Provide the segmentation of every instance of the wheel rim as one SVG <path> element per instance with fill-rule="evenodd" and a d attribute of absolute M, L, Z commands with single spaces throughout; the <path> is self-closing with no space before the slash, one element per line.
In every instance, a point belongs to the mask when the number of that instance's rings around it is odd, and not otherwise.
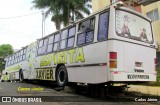
<path fill-rule="evenodd" d="M 64 83 L 65 79 L 65 73 L 63 69 L 61 69 L 58 74 L 59 81 L 60 83 Z"/>

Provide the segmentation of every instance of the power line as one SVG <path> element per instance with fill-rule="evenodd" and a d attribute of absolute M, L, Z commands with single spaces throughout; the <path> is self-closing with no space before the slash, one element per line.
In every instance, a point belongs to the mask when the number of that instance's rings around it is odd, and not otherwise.
<path fill-rule="evenodd" d="M 34 35 L 37 35 L 39 33 L 35 34 L 31 33 L 33 34 L 29 33 L 27 33 L 15 30 L 13 30 L 6 28 L 1 28 L 1 25 L 0 27 L 0 33 L 4 31 L 12 33 L 23 34 L 23 35 L 27 35 L 27 38 L 29 36 L 38 37 Z"/>
<path fill-rule="evenodd" d="M 8 29 L 3 28 L 3 29 L 0 30 L 0 33 L 6 33 L 11 34 L 9 33 L 13 34 L 17 34 L 15 36 L 23 37 L 28 38 L 32 39 L 30 38 L 34 39 L 32 38 L 37 38 L 38 36 L 28 33 L 21 32 Z M 24 37 L 24 35 L 25 35 L 25 36 Z"/>
<path fill-rule="evenodd" d="M 5 27 L 4 26 L 10 27 L 10 25 L 7 24 L 9 23 L 10 24 L 16 26 L 16 27 L 21 28 L 22 26 L 22 24 L 16 24 L 19 23 L 17 22 L 22 23 L 21 19 L 20 21 L 9 21 L 7 20 L 8 23 L 7 23 L 3 22 L 5 21 L 1 22 L 0 21 L 0 26 L 1 26 Z M 25 26 L 30 26 L 28 27 L 27 28 L 27 29 L 35 31 L 39 31 L 40 27 L 41 26 L 36 27 L 38 26 L 34 27 L 31 27 L 30 24 L 24 22 Z M 11 27 L 12 28 L 14 26 L 11 26 Z M 33 30 L 33 28 L 34 28 L 34 29 Z M 38 34 L 39 34 L 39 33 L 38 32 Z"/>
<path fill-rule="evenodd" d="M 14 34 L 14 38 L 18 38 L 26 40 L 27 39 L 33 39 L 31 40 L 36 39 L 34 40 L 39 39 L 37 37 L 33 37 L 23 36 L 20 35 L 15 32 L 7 31 L 9 32 L 0 32 L 1 34 L 4 33 L 6 35 L 1 35 L 1 38 L 3 36 L 10 35 L 12 33 L 13 36 Z"/>
<path fill-rule="evenodd" d="M 5 24 L 2 24 L 0 23 L 0 33 L 2 30 L 7 30 L 8 31 L 9 30 L 9 31 L 18 32 L 18 33 L 27 34 L 27 35 L 32 35 L 30 33 L 28 34 L 28 33 L 24 33 L 24 31 L 23 30 L 20 30 L 20 28 L 18 27 L 19 30 L 16 30 L 15 29 L 11 27 L 9 28 L 9 27 L 6 28 L 6 27 L 3 26 L 7 26 Z M 40 34 L 40 33 L 38 33 L 38 31 L 35 31 L 35 30 L 29 29 L 32 34 Z M 17 27 L 17 26 L 16 26 Z M 27 27 L 28 28 L 28 27 Z M 20 31 L 19 30 L 20 30 Z M 32 31 L 31 31 L 32 30 Z M 23 32 L 22 32 L 23 31 Z"/>
<path fill-rule="evenodd" d="M 13 17 L 1 18 L 0 19 L 11 19 L 23 17 L 36 14 L 40 13 L 42 12 L 38 12 L 29 14 L 18 16 Z"/>

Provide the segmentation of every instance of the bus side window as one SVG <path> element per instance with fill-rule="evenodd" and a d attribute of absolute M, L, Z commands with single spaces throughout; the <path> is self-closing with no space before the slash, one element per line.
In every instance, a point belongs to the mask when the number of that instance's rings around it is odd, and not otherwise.
<path fill-rule="evenodd" d="M 9 58 L 8 56 L 7 62 L 7 66 L 9 66 Z"/>
<path fill-rule="evenodd" d="M 60 49 L 65 49 L 66 47 L 67 39 L 68 33 L 68 29 L 66 29 L 62 31 L 61 34 L 60 45 Z"/>
<path fill-rule="evenodd" d="M 17 64 L 19 61 L 19 52 L 17 52 Z"/>
<path fill-rule="evenodd" d="M 16 63 L 16 54 L 14 54 L 14 59 L 15 57 L 14 63 Z"/>
<path fill-rule="evenodd" d="M 8 61 L 9 63 L 9 58 L 7 58 L 6 65 L 7 66 L 9 66 Z"/>
<path fill-rule="evenodd" d="M 54 35 L 53 35 L 49 37 L 49 40 L 47 49 L 47 53 L 51 53 L 53 51 L 53 47 Z"/>
<path fill-rule="evenodd" d="M 46 53 L 46 49 L 48 44 L 48 38 L 44 39 L 42 39 L 39 43 L 38 55 L 41 55 Z"/>
<path fill-rule="evenodd" d="M 53 51 L 57 51 L 59 46 L 60 34 L 56 34 L 54 40 L 53 47 Z"/>
<path fill-rule="evenodd" d="M 12 65 L 12 56 L 10 60 L 10 65 Z"/>
<path fill-rule="evenodd" d="M 75 26 L 69 29 L 69 34 L 67 40 L 67 48 L 73 47 L 74 46 L 75 34 L 76 29 Z"/>
<path fill-rule="evenodd" d="M 18 51 L 16 55 L 18 56 L 16 56 L 17 58 L 17 64 L 19 61 L 18 57 L 19 59 L 18 55 L 19 57 L 18 53 L 19 55 Z"/>
<path fill-rule="evenodd" d="M 81 23 L 79 23 L 78 32 L 77 44 L 80 45 L 93 42 L 94 37 L 94 33 L 95 19 L 94 17 L 91 18 Z"/>
<path fill-rule="evenodd" d="M 15 56 L 13 54 L 12 58 L 13 56 L 13 64 L 15 64 Z"/>
<path fill-rule="evenodd" d="M 43 54 L 42 53 L 43 40 L 43 39 L 39 41 L 38 54 L 39 55 Z"/>
<path fill-rule="evenodd" d="M 16 60 L 16 52 L 14 55 L 14 63 L 16 64 L 17 63 Z"/>
<path fill-rule="evenodd" d="M 9 66 L 11 66 L 11 55 L 9 58 Z"/>
<path fill-rule="evenodd" d="M 10 67 L 12 64 L 12 60 L 10 56 Z"/>
<path fill-rule="evenodd" d="M 8 66 L 10 66 L 10 61 L 8 61 Z"/>
<path fill-rule="evenodd" d="M 23 51 L 23 54 L 22 59 L 25 60 L 26 58 L 26 47 Z"/>
<path fill-rule="evenodd" d="M 6 67 L 8 66 L 8 58 L 5 58 L 6 64 L 5 68 Z"/>
<path fill-rule="evenodd" d="M 108 33 L 108 12 L 104 12 L 106 13 L 103 13 L 99 15 L 99 19 L 98 32 L 98 38 L 97 36 L 98 41 L 102 41 L 107 39 Z"/>
<path fill-rule="evenodd" d="M 22 61 L 23 51 L 22 49 L 20 52 L 20 61 Z"/>
<path fill-rule="evenodd" d="M 48 44 L 48 38 L 46 39 L 44 39 L 44 41 L 42 49 L 42 54 L 45 54 L 46 53 L 46 49 Z"/>
<path fill-rule="evenodd" d="M 14 64 L 14 55 L 12 55 L 12 64 Z"/>
<path fill-rule="evenodd" d="M 7 67 L 8 65 L 8 58 L 5 58 L 6 65 L 4 66 Z"/>
<path fill-rule="evenodd" d="M 14 63 L 14 59 L 13 54 L 11 58 L 12 66 Z"/>
<path fill-rule="evenodd" d="M 20 63 L 21 59 L 20 61 L 21 52 L 19 50 L 19 55 L 18 53 L 19 56 L 18 58 Z"/>

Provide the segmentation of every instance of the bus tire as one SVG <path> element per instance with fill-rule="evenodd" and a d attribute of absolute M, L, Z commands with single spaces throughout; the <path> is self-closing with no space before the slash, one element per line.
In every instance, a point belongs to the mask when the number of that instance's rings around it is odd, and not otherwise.
<path fill-rule="evenodd" d="M 68 84 L 68 75 L 66 67 L 62 65 L 63 66 L 60 66 L 56 72 L 56 80 L 57 84 L 59 87 L 63 87 L 66 86 L 67 82 Z"/>
<path fill-rule="evenodd" d="M 1 80 L 1 82 L 6 82 L 3 80 Z"/>
<path fill-rule="evenodd" d="M 24 80 L 23 71 L 21 69 L 19 72 L 19 82 L 23 82 Z"/>
<path fill-rule="evenodd" d="M 7 80 L 7 82 L 11 82 L 11 80 Z"/>

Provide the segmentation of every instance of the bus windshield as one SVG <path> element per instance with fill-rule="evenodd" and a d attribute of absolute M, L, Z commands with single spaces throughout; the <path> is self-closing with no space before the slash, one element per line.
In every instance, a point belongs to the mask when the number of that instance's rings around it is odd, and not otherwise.
<path fill-rule="evenodd" d="M 151 23 L 147 20 L 141 17 L 131 13 L 121 10 L 116 10 L 116 31 L 117 35 L 127 38 L 133 39 L 135 40 L 142 41 L 148 43 L 153 43 L 153 38 L 152 34 Z"/>

